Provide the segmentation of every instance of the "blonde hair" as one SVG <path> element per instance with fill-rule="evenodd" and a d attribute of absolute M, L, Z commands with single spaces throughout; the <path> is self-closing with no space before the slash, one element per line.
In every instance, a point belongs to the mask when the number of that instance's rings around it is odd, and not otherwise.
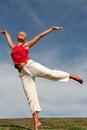
<path fill-rule="evenodd" d="M 22 31 L 18 32 L 17 36 L 17 38 L 20 33 L 24 33 L 26 38 L 27 38 L 27 34 L 25 32 Z"/>

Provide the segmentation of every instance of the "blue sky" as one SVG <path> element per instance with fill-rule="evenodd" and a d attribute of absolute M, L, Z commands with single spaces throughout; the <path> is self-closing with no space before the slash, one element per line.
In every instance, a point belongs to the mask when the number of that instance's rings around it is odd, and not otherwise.
<path fill-rule="evenodd" d="M 16 36 L 19 31 L 25 31 L 28 36 L 27 40 L 31 39 L 36 35 L 48 28 L 55 25 L 64 27 L 62 31 L 54 31 L 41 39 L 36 45 L 31 48 L 29 55 L 32 59 L 52 69 L 56 69 L 63 70 L 70 73 L 75 73 L 81 76 L 84 80 L 83 86 L 76 82 L 71 80 L 67 83 L 63 83 L 51 81 L 46 79 L 36 79 L 37 89 L 38 94 L 40 102 L 42 108 L 42 112 L 40 114 L 41 117 L 87 117 L 87 78 L 86 80 L 87 74 L 87 17 L 87 0 L 42 0 L 44 1 L 38 0 L 13 0 L 15 1 L 9 0 L 4 0 L 0 2 L 0 29 L 6 29 L 11 35 L 14 42 L 16 43 Z M 20 79 L 19 79 L 17 70 L 15 69 L 11 60 L 10 53 L 10 48 L 9 48 L 6 40 L 2 34 L 0 34 L 0 75 L 1 73 L 0 80 L 0 118 L 16 118 L 31 117 L 31 115 L 22 86 Z"/>

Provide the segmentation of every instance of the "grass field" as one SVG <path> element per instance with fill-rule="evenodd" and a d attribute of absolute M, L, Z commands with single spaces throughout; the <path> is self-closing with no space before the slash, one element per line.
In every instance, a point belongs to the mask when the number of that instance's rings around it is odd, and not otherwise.
<path fill-rule="evenodd" d="M 87 118 L 40 118 L 40 120 L 42 124 L 42 126 L 38 129 L 41 130 L 87 130 Z M 30 118 L 27 118 L 23 119 L 0 119 L 0 130 L 33 130 L 33 120 Z"/>

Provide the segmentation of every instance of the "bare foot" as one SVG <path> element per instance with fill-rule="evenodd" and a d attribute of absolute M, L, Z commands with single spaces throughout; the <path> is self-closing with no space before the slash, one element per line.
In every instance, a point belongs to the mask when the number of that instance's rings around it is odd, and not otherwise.
<path fill-rule="evenodd" d="M 81 84 L 83 83 L 83 79 L 80 77 L 76 75 L 72 74 L 71 74 L 69 78 L 73 79 L 74 80 L 75 80 Z"/>
<path fill-rule="evenodd" d="M 35 123 L 34 130 L 39 130 L 37 129 L 41 126 L 41 122 L 37 122 L 39 123 Z"/>
<path fill-rule="evenodd" d="M 38 129 L 41 125 L 41 122 L 38 123 Z"/>

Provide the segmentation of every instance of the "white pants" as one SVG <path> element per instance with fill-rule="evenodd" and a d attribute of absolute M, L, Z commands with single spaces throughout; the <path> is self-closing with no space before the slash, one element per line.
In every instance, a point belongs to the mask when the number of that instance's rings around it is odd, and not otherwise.
<path fill-rule="evenodd" d="M 23 69 L 19 74 L 20 79 L 21 78 L 24 90 L 27 97 L 27 100 L 30 107 L 30 109 L 32 113 L 32 114 L 36 111 L 40 112 L 41 110 L 40 105 L 38 99 L 36 88 L 35 79 L 35 77 L 39 77 L 46 78 L 51 80 L 60 81 L 66 81 L 66 83 L 69 79 L 69 73 L 63 72 L 64 71 L 55 70 L 51 70 L 45 67 L 38 63 L 33 61 L 34 60 L 29 60 L 28 62 Z"/>

